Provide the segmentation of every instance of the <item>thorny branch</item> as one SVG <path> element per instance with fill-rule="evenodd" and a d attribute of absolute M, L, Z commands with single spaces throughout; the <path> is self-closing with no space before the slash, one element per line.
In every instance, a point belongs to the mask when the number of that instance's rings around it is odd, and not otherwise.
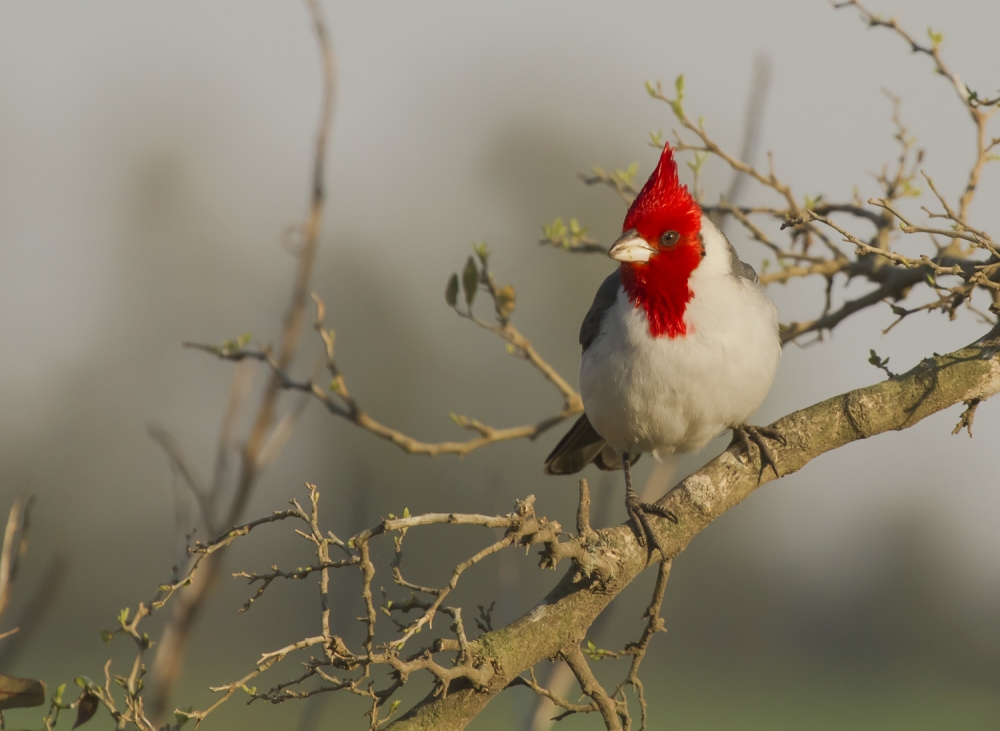
<path fill-rule="evenodd" d="M 481 661 L 479 642 L 467 636 L 460 608 L 443 604 L 465 571 L 493 554 L 510 547 L 540 546 L 540 567 L 555 568 L 564 557 L 572 561 L 580 581 L 598 586 L 613 575 L 613 563 L 593 550 L 600 537 L 587 525 L 579 536 L 564 532 L 558 523 L 536 515 L 533 496 L 518 502 L 515 510 L 506 515 L 443 513 L 391 516 L 344 541 L 319 525 L 319 489 L 308 484 L 309 505 L 305 508 L 293 498 L 290 508 L 231 529 L 210 542 L 193 542 L 188 569 L 160 587 L 153 598 L 119 614 L 117 628 L 103 633 L 107 641 L 118 635 L 131 637 L 137 650 L 128 676 L 113 676 L 121 691 L 116 695 L 109 680 L 102 686 L 87 680 L 83 689 L 105 706 L 121 729 L 129 724 L 150 731 L 156 726 L 143 709 L 144 654 L 154 645 L 140 625 L 178 595 L 191 588 L 211 557 L 263 525 L 291 520 L 300 523 L 294 532 L 310 544 L 316 561 L 288 572 L 275 566 L 265 573 L 236 572 L 233 576 L 260 586 L 240 611 L 245 611 L 278 580 L 317 579 L 320 591 L 319 633 L 261 655 L 254 668 L 237 680 L 211 689 L 220 695 L 217 701 L 201 711 L 175 711 L 178 726 L 185 718 L 200 722 L 241 690 L 253 700 L 277 703 L 341 689 L 370 700 L 370 728 L 378 729 L 399 706 L 396 701 L 386 715 L 380 709 L 413 674 L 424 671 L 434 680 L 435 695 L 446 698 L 452 686 L 483 688 L 496 674 L 493 664 Z M 401 571 L 404 539 L 408 531 L 436 525 L 467 525 L 504 530 L 503 536 L 456 565 L 448 582 L 440 587 L 423 587 L 406 580 Z M 359 572 L 360 594 L 366 606 L 365 635 L 358 650 L 350 649 L 346 640 L 330 628 L 330 571 L 354 567 Z M 648 612 L 649 622 L 640 639 L 619 652 L 600 651 L 607 657 L 632 656 L 631 671 L 615 692 L 614 706 L 627 718 L 624 685 L 636 688 L 646 714 L 636 671 L 653 633 L 663 628 L 658 614 L 669 565 L 667 561 Z M 407 599 L 392 600 L 383 589 L 383 603 L 376 608 L 371 595 L 377 571 L 371 552 L 372 540 L 391 536 L 394 550 L 391 572 L 394 584 L 411 593 Z M 257 677 L 293 654 L 308 653 L 301 663 L 302 672 L 263 691 L 250 685 Z M 403 656 L 404 646 L 422 629 L 432 629 L 434 619 L 442 614 L 451 618 L 448 635 L 431 639 L 415 653 Z M 586 481 L 581 481 L 581 516 L 590 499 Z M 388 670 L 388 685 L 376 690 L 383 677 L 372 674 L 377 666 Z M 389 617 L 396 638 L 386 634 L 378 615 Z M 565 651 L 572 664 L 581 651 L 577 644 Z M 584 706 L 561 702 L 566 711 L 587 710 Z M 405 623 L 395 617 L 415 611 L 417 617 Z M 588 681 L 588 693 L 607 698 Z M 104 671 L 110 680 L 110 661 Z M 343 557 L 334 561 L 331 550 Z M 595 700 L 599 710 L 604 700 Z"/>

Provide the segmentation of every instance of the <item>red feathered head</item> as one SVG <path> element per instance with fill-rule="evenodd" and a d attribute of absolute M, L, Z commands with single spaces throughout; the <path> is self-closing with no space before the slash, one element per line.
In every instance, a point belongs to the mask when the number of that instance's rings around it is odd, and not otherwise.
<path fill-rule="evenodd" d="M 623 231 L 635 228 L 642 238 L 654 245 L 658 244 L 663 234 L 669 231 L 676 231 L 682 238 L 696 235 L 700 229 L 701 208 L 689 192 L 687 186 L 680 186 L 673 148 L 668 143 L 664 147 L 658 165 L 631 205 L 624 220 Z"/>

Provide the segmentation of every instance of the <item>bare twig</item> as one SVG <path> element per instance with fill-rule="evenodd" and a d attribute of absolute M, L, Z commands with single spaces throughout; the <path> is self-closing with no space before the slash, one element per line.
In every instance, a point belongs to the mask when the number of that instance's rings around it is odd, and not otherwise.
<path fill-rule="evenodd" d="M 62 554 L 54 556 L 47 566 L 30 597 L 14 617 L 12 624 L 19 630 L 0 644 L 0 667 L 8 667 L 28 644 L 47 613 L 56 603 L 58 595 L 68 576 L 68 563 Z"/>
<path fill-rule="evenodd" d="M 581 688 L 582 692 L 592 699 L 600 712 L 608 731 L 622 731 L 622 726 L 619 718 L 618 705 L 607 693 L 597 680 L 579 645 L 574 644 L 562 651 L 561 655 L 574 674 Z"/>
<path fill-rule="evenodd" d="M 996 101 L 983 101 L 978 99 L 944 61 L 940 51 L 940 39 L 932 36 L 930 44 L 919 43 L 893 18 L 885 19 L 873 13 L 856 0 L 833 3 L 835 8 L 852 7 L 856 8 L 870 27 L 881 27 L 889 29 L 901 38 L 909 45 L 912 52 L 930 57 L 933 61 L 937 73 L 949 81 L 959 100 L 966 109 L 976 128 L 976 157 L 968 175 L 967 183 L 960 197 L 957 212 L 959 218 L 966 219 L 975 195 L 983 168 L 987 161 L 987 153 L 996 142 L 987 140 L 986 129 L 987 123 L 996 110 Z"/>
<path fill-rule="evenodd" d="M 14 501 L 9 512 L 4 534 L 2 548 L 0 552 L 0 616 L 5 611 L 9 603 L 20 567 L 20 563 L 27 550 L 28 542 L 28 531 L 30 523 L 30 512 L 35 498 L 31 497 L 25 500 L 19 498 Z"/>
<path fill-rule="evenodd" d="M 185 346 L 211 353 L 221 359 L 239 361 L 254 360 L 268 362 L 281 387 L 309 394 L 330 412 L 377 436 L 394 444 L 407 453 L 434 456 L 442 454 L 462 455 L 494 443 L 519 439 L 533 439 L 566 419 L 583 411 L 582 401 L 578 393 L 538 352 L 511 322 L 508 314 L 502 309 L 503 291 L 495 285 L 488 270 L 484 265 L 480 278 L 481 284 L 492 297 L 498 310 L 497 324 L 481 320 L 470 312 L 459 312 L 460 316 L 497 335 L 506 342 L 510 353 L 527 361 L 556 388 L 563 400 L 562 410 L 534 424 L 496 429 L 477 420 L 455 414 L 451 415 L 452 420 L 463 428 L 476 432 L 479 436 L 463 441 L 423 442 L 376 420 L 361 408 L 349 389 L 345 378 L 335 361 L 335 333 L 325 327 L 325 305 L 318 295 L 313 295 L 317 310 L 314 328 L 323 342 L 326 355 L 326 366 L 332 380 L 326 388 L 310 380 L 296 381 L 282 371 L 267 350 L 255 348 L 228 349 L 213 345 L 189 343 Z"/>
<path fill-rule="evenodd" d="M 302 229 L 302 241 L 292 293 L 270 379 L 262 395 L 256 415 L 240 454 L 240 469 L 231 501 L 225 509 L 218 525 L 226 528 L 239 521 L 262 470 L 276 456 L 295 418 L 294 414 L 274 425 L 278 397 L 283 389 L 282 373 L 290 367 L 297 352 L 305 320 L 310 281 L 319 240 L 325 201 L 325 158 L 334 105 L 335 63 L 328 30 L 318 0 L 304 0 L 311 19 L 321 58 L 322 72 L 322 97 L 313 158 L 309 208 Z M 153 718 L 160 719 L 166 711 L 169 695 L 179 675 L 188 639 L 198 612 L 214 585 L 220 569 L 218 558 L 213 558 L 194 586 L 175 607 L 174 615 L 161 641 L 153 666 L 154 692 L 151 704 Z M 213 493 L 195 490 L 210 529 L 215 527 L 213 512 L 226 481 L 231 433 L 243 401 L 247 376 L 239 372 L 234 381 L 217 451 Z M 193 473 L 176 458 L 178 453 L 174 449 L 170 459 L 183 476 Z M 196 489 L 199 483 L 191 481 L 192 489 Z"/>

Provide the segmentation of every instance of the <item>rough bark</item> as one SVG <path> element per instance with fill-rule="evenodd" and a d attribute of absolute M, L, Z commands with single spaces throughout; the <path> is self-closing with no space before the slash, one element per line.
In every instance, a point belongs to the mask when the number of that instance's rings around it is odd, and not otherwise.
<path fill-rule="evenodd" d="M 930 415 L 965 401 L 987 398 L 1000 391 L 1000 325 L 981 339 L 953 353 L 928 358 L 906 373 L 829 399 L 779 419 L 774 425 L 787 438 L 787 445 L 773 447 L 782 475 L 796 472 L 817 456 L 855 441 L 893 430 L 905 430 Z M 496 671 L 492 681 L 480 690 L 453 685 L 445 698 L 429 696 L 390 726 L 397 731 L 423 729 L 443 731 L 463 728 L 519 674 L 583 640 L 590 625 L 612 600 L 648 565 L 646 550 L 638 545 L 628 527 L 619 526 L 599 531 L 599 542 L 593 547 L 617 567 L 617 573 L 601 587 L 593 587 L 588 580 L 574 582 L 575 570 L 569 570 L 558 585 L 532 610 L 509 625 L 483 635 L 470 647 L 478 662 L 490 662 Z M 660 541 L 670 558 L 679 554 L 700 531 L 759 487 L 776 478 L 771 468 L 761 474 L 758 461 L 744 464 L 732 447 L 681 482 L 658 501 L 679 517 L 678 525 L 656 520 Z"/>

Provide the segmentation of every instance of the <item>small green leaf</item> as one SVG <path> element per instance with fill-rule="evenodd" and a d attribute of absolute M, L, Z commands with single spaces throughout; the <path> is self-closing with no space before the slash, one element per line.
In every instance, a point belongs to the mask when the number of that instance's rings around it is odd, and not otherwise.
<path fill-rule="evenodd" d="M 448 281 L 445 294 L 446 298 L 446 303 L 452 308 L 456 307 L 459 288 L 459 280 L 457 274 L 453 273 Z"/>
<path fill-rule="evenodd" d="M 887 367 L 890 358 L 881 359 L 873 349 L 870 349 L 870 356 L 868 360 L 869 363 L 882 370 L 890 377 L 894 377 L 895 374 Z"/>
<path fill-rule="evenodd" d="M 471 306 L 475 298 L 477 292 L 479 275 L 474 258 L 469 256 L 462 273 L 462 285 L 467 305 Z"/>
<path fill-rule="evenodd" d="M 490 254 L 487 242 L 478 242 L 480 243 L 473 242 L 473 250 L 474 252 L 481 262 L 484 269 L 487 265 Z"/>
<path fill-rule="evenodd" d="M 943 32 L 935 32 L 932 28 L 928 27 L 927 29 L 927 33 L 932 45 L 935 50 L 939 47 L 943 40 Z"/>
<path fill-rule="evenodd" d="M 645 83 L 645 88 L 648 94 L 652 97 L 656 97 L 657 93 L 657 90 L 653 83 L 647 80 Z"/>
<path fill-rule="evenodd" d="M 566 235 L 566 228 L 562 218 L 556 218 L 551 224 L 543 225 L 543 233 L 547 240 L 559 244 L 563 243 Z"/>
<path fill-rule="evenodd" d="M 100 634 L 101 640 L 106 644 L 111 642 L 115 634 L 110 630 L 102 630 Z"/>
<path fill-rule="evenodd" d="M 118 619 L 123 629 L 126 628 L 127 623 L 130 615 L 130 608 L 126 607 L 119 612 Z"/>
<path fill-rule="evenodd" d="M 403 516 L 403 518 L 409 518 L 410 516 L 410 512 L 408 508 L 409 507 L 404 507 Z"/>
<path fill-rule="evenodd" d="M 702 168 L 708 157 L 707 153 L 694 152 L 694 160 L 687 162 L 688 167 L 690 168 L 695 175 L 700 174 Z"/>
<path fill-rule="evenodd" d="M 638 170 L 638 163 L 631 163 L 626 170 L 616 169 L 613 176 L 619 180 L 619 181 L 627 185 L 631 185 L 632 182 L 635 175 Z M 572 226 L 573 220 L 571 220 L 571 232 L 572 230 Z"/>
<path fill-rule="evenodd" d="M 677 96 L 676 102 L 680 102 L 683 101 L 684 95 L 684 75 L 682 74 L 676 78 L 675 83 L 675 88 Z"/>
<path fill-rule="evenodd" d="M 812 197 L 808 195 L 804 195 L 804 207 L 808 210 L 814 210 L 819 204 L 823 202 L 823 194 L 819 194 L 818 196 Z"/>
<path fill-rule="evenodd" d="M 238 336 L 236 340 L 239 349 L 244 348 L 252 339 L 252 333 L 247 332 Z"/>

